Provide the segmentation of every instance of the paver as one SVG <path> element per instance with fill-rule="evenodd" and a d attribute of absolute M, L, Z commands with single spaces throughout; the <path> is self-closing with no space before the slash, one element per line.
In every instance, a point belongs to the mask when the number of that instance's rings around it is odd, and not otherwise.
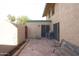
<path fill-rule="evenodd" d="M 54 47 L 52 47 L 54 41 L 53 40 L 43 39 L 30 39 L 30 41 L 20 53 L 19 56 L 51 56 L 55 55 L 53 52 Z"/>

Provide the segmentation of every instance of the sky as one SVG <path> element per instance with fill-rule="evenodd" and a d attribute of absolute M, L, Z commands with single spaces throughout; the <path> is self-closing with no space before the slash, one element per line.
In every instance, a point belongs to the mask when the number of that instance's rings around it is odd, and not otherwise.
<path fill-rule="evenodd" d="M 45 20 L 45 17 L 42 17 L 45 6 L 45 1 L 43 0 L 0 0 L 0 20 L 4 20 L 8 18 L 6 17 L 10 14 L 17 17 L 20 16 L 27 16 L 32 20 Z"/>

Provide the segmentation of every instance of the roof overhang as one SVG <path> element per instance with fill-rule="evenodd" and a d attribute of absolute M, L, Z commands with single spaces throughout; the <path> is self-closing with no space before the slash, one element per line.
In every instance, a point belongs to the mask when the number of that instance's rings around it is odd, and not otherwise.
<path fill-rule="evenodd" d="M 46 5 L 43 13 L 43 17 L 47 15 L 47 14 L 51 8 L 54 9 L 54 7 L 55 3 L 46 3 Z"/>
<path fill-rule="evenodd" d="M 26 22 L 51 22 L 51 20 L 29 20 Z"/>

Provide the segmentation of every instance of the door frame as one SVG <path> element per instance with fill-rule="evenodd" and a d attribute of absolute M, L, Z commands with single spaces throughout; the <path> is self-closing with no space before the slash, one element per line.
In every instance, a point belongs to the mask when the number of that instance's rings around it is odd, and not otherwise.
<path fill-rule="evenodd" d="M 41 25 L 41 37 L 46 37 L 46 35 L 49 31 L 50 29 L 50 25 Z"/>
<path fill-rule="evenodd" d="M 25 27 L 25 38 L 26 40 L 28 36 L 27 32 L 28 34 L 28 30 L 26 25 Z"/>
<path fill-rule="evenodd" d="M 59 41 L 60 41 L 60 26 L 59 22 L 54 24 L 53 25 L 53 26 L 54 38 L 55 39 Z"/>

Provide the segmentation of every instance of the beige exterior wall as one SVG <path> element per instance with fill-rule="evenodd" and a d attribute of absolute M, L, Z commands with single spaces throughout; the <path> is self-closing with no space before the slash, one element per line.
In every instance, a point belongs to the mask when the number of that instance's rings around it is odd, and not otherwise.
<path fill-rule="evenodd" d="M 8 22 L 4 21 L 0 21 L 0 45 L 17 45 L 17 28 L 12 24 Z"/>
<path fill-rule="evenodd" d="M 17 25 L 19 26 L 15 25 L 14 25 L 8 22 L 4 21 L 0 21 L 0 55 L 3 54 L 5 54 L 15 48 L 16 46 L 26 40 L 23 38 L 25 38 L 24 35 L 25 37 L 24 32 L 24 26 Z"/>
<path fill-rule="evenodd" d="M 51 23 L 49 22 L 29 22 L 27 23 L 28 35 L 27 33 L 28 37 L 29 38 L 41 38 L 41 25 L 49 25 Z"/>
<path fill-rule="evenodd" d="M 17 44 L 20 44 L 26 40 L 25 37 L 25 26 L 23 25 L 15 25 L 17 29 Z"/>
<path fill-rule="evenodd" d="M 62 4 L 62 3 L 58 4 L 55 4 L 55 11 L 53 17 L 52 15 L 50 19 L 52 20 L 52 24 L 59 22 L 60 24 L 60 39 L 65 39 L 65 40 L 70 42 L 71 43 L 76 45 L 79 46 L 79 4 L 75 3 L 77 4 L 73 3 L 71 4 L 70 2 L 69 4 L 67 3 L 63 4 L 65 3 Z M 53 26 L 52 25 L 52 27 L 53 27 Z"/>
<path fill-rule="evenodd" d="M 14 48 L 16 47 L 17 43 L 17 28 L 12 24 L 4 21 L 0 21 L 0 53 L 4 54 L 5 54 L 10 51 Z M 1 55 L 2 54 L 0 54 L 0 55 Z"/>

